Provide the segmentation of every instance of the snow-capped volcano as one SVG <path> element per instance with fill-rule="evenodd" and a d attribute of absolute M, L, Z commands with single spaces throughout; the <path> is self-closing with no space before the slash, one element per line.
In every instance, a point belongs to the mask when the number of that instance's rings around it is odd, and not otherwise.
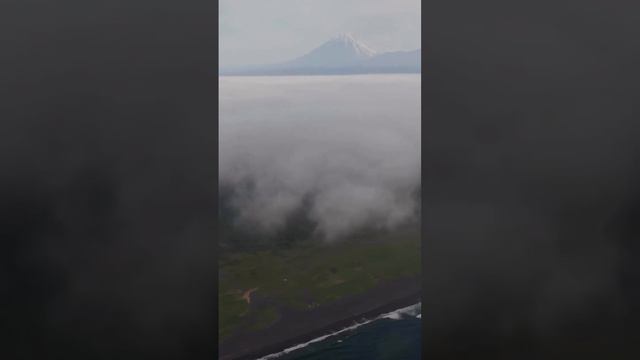
<path fill-rule="evenodd" d="M 355 39 L 352 35 L 344 33 L 333 38 L 306 54 L 285 64 L 290 66 L 299 67 L 338 67 L 351 66 L 374 57 L 376 52 L 364 44 Z"/>
<path fill-rule="evenodd" d="M 292 60 L 277 64 L 220 70 L 222 75 L 295 75 L 318 74 L 351 74 L 374 73 L 420 73 L 420 50 L 378 53 L 354 38 L 351 34 L 345 33 L 332 38 L 306 54 Z"/>

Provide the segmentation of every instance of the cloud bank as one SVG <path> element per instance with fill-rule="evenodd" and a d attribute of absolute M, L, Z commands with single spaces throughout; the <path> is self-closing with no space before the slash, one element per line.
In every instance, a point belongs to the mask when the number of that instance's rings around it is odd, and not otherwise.
<path fill-rule="evenodd" d="M 315 225 L 316 234 L 330 241 L 338 239 L 364 227 L 390 228 L 416 218 L 419 199 L 417 194 L 420 184 L 420 88 L 419 75 L 404 76 L 315 78 L 311 77 L 255 78 L 237 77 L 222 77 L 220 81 L 220 185 L 234 190 L 230 205 L 237 211 L 237 225 L 272 233 L 284 226 L 289 216 L 307 204 L 307 215 Z"/>

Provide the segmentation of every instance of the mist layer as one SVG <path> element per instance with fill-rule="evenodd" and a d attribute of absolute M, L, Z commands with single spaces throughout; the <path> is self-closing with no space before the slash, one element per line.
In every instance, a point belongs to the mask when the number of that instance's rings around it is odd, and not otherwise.
<path fill-rule="evenodd" d="M 282 228 L 292 214 L 303 209 L 313 224 L 315 234 L 331 242 L 364 227 L 390 228 L 416 218 L 420 178 L 420 75 L 380 75 L 375 76 L 289 77 L 220 77 L 219 166 L 220 186 L 233 194 L 229 201 L 237 215 L 234 221 L 237 226 L 249 227 L 268 233 Z"/>

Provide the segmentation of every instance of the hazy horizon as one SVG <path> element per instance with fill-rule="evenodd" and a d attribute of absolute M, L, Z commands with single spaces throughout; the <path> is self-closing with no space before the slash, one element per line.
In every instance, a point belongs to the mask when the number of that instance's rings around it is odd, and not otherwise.
<path fill-rule="evenodd" d="M 338 34 L 348 33 L 378 52 L 405 50 L 414 50 L 420 48 L 420 1 L 412 0 L 332 0 L 322 1 L 300 0 L 277 0 L 266 2 L 247 0 L 221 0 L 219 7 L 220 12 L 219 39 L 219 64 L 220 68 L 275 63 L 288 60 L 305 54 Z"/>

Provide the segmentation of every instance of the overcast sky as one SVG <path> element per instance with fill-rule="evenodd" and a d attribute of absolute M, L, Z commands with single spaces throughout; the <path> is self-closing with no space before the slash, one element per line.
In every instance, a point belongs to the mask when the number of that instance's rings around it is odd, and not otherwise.
<path fill-rule="evenodd" d="M 339 33 L 350 33 L 356 38 L 378 51 L 416 49 L 420 47 L 420 0 L 221 0 L 219 7 L 220 20 L 219 27 L 220 40 L 219 49 L 219 61 L 221 67 L 278 62 L 304 54 Z"/>

